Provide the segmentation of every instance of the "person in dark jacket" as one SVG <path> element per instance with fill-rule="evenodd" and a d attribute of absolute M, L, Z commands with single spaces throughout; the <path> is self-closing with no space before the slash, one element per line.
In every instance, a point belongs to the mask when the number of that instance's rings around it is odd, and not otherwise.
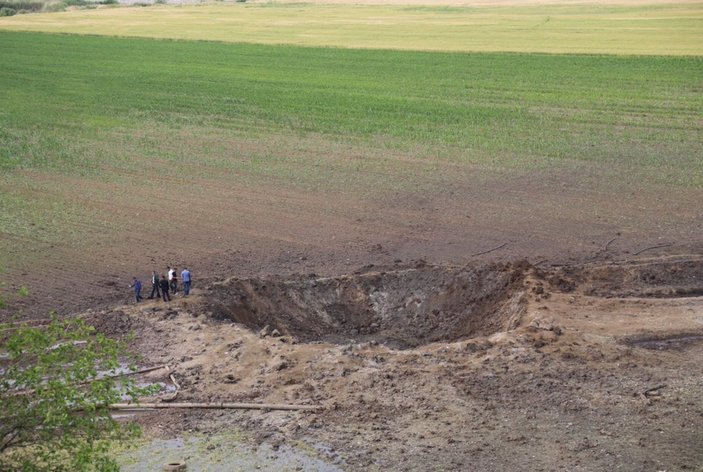
<path fill-rule="evenodd" d="M 163 301 L 169 301 L 171 300 L 169 292 L 169 282 L 166 276 L 164 276 L 166 275 L 162 276 L 159 282 L 160 287 L 162 294 Z"/>
<path fill-rule="evenodd" d="M 172 270 L 172 274 L 169 277 L 170 286 L 171 292 L 175 294 L 176 293 L 178 292 L 178 277 L 177 268 L 174 267 Z"/>
<path fill-rule="evenodd" d="M 137 303 L 138 303 L 143 299 L 141 295 L 142 284 L 140 280 L 136 277 L 133 277 L 133 283 L 128 287 L 133 288 L 134 288 L 135 298 Z"/>
<path fill-rule="evenodd" d="M 148 298 L 153 300 L 155 292 L 157 298 L 161 298 L 160 288 L 159 290 L 160 282 L 159 275 L 154 271 L 152 271 L 151 284 L 152 282 L 152 290 L 150 295 Z"/>

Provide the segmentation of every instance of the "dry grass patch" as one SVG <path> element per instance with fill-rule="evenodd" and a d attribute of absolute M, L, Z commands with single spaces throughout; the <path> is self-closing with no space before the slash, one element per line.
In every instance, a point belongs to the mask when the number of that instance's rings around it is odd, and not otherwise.
<path fill-rule="evenodd" d="M 358 48 L 452 51 L 494 51 L 615 54 L 701 55 L 703 51 L 703 6 L 702 2 L 602 4 L 597 2 L 584 4 L 555 4 L 544 2 L 514 5 L 497 2 L 457 5 L 393 4 L 263 3 L 254 4 L 160 5 L 149 8 L 140 7 L 69 11 L 63 13 L 24 15 L 0 19 L 0 29 L 196 40 Z"/>

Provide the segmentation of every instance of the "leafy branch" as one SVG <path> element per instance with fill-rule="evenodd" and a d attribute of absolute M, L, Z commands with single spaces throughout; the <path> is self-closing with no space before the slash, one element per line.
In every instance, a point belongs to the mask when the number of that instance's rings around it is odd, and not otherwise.
<path fill-rule="evenodd" d="M 121 424 L 113 420 L 108 409 L 109 404 L 150 394 L 153 389 L 138 388 L 130 378 L 117 378 L 108 374 L 123 369 L 126 361 L 131 360 L 122 344 L 96 332 L 95 328 L 76 318 L 62 320 L 52 313 L 50 324 L 39 327 L 20 326 L 9 323 L 0 326 L 13 329 L 0 330 L 3 353 L 0 357 L 0 470 L 83 470 L 96 467 L 100 470 L 119 470 L 108 454 L 110 441 L 132 437 L 138 432 L 135 427 Z"/>

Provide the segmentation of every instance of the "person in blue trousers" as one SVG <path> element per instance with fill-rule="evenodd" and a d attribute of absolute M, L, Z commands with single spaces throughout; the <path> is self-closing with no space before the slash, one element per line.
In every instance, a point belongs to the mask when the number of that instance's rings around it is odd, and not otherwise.
<path fill-rule="evenodd" d="M 191 274 L 187 267 L 181 272 L 181 279 L 183 286 L 184 296 L 187 296 L 189 294 L 191 283 Z"/>
<path fill-rule="evenodd" d="M 133 283 L 128 287 L 133 288 L 134 288 L 135 298 L 137 303 L 138 303 L 143 299 L 141 295 L 141 291 L 142 287 L 141 281 L 136 277 L 133 277 Z"/>

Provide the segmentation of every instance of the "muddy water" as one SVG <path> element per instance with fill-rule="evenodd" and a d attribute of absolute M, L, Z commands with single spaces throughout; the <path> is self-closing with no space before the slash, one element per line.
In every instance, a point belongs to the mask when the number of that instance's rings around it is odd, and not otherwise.
<path fill-rule="evenodd" d="M 703 335 L 685 335 L 660 339 L 650 339 L 634 340 L 629 344 L 648 349 L 656 350 L 677 349 L 684 348 L 691 344 L 703 342 Z"/>
<path fill-rule="evenodd" d="M 309 471 L 332 472 L 341 471 L 342 462 L 327 451 L 328 460 L 324 461 L 315 457 L 315 450 L 325 453 L 325 449 L 304 445 L 298 448 L 282 446 L 275 449 L 267 443 L 254 447 L 244 443 L 241 437 L 230 435 L 190 435 L 173 439 L 157 439 L 149 440 L 118 454 L 117 459 L 122 471 L 131 472 L 140 472 L 161 471 L 164 465 L 178 461 L 185 462 L 188 471 L 222 472 L 260 470 L 293 471 Z"/>

